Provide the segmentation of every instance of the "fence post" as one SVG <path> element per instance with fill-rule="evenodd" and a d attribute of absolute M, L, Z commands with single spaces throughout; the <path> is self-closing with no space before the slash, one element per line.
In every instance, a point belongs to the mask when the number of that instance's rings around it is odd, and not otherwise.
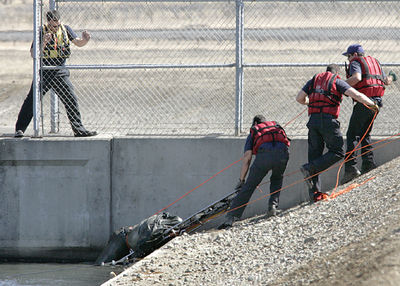
<path fill-rule="evenodd" d="M 58 97 L 53 90 L 52 88 L 50 91 L 50 113 L 51 129 L 50 133 L 58 133 L 59 131 L 59 104 Z M 57 7 L 56 6 L 55 0 L 49 0 L 49 9 L 54 11 Z"/>
<path fill-rule="evenodd" d="M 235 111 L 235 135 L 239 136 L 242 131 L 243 119 L 243 48 L 244 18 L 244 7 L 243 0 L 236 0 L 236 91 L 235 93 L 236 97 L 235 104 L 236 102 Z"/>
<path fill-rule="evenodd" d="M 39 115 L 40 109 L 39 111 L 40 93 L 40 56 L 41 52 L 40 43 L 40 32 L 41 10 L 41 6 L 38 2 L 41 0 L 33 0 L 33 8 L 34 14 L 33 23 L 34 27 L 33 32 L 33 89 L 33 121 L 34 137 L 39 137 L 40 119 Z"/>

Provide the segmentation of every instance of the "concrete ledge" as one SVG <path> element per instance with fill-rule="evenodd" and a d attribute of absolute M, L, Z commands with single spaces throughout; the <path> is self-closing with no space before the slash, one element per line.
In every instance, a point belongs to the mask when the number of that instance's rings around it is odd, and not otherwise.
<path fill-rule="evenodd" d="M 213 202 L 232 192 L 240 171 L 241 161 L 211 179 L 216 174 L 242 157 L 245 138 L 102 138 L 97 136 L 91 139 L 61 138 L 31 139 L 0 139 L 0 185 L 2 197 L 0 201 L 0 259 L 15 260 L 31 259 L 41 261 L 57 257 L 61 260 L 93 260 L 107 241 L 112 232 L 123 226 L 136 224 L 175 201 L 186 193 L 191 192 L 166 210 L 172 214 L 185 218 Z M 306 201 L 308 193 L 298 168 L 307 161 L 307 139 L 296 139 L 292 142 L 286 174 L 292 174 L 285 177 L 280 200 L 280 208 L 286 209 Z M 259 200 L 246 207 L 244 218 L 266 212 L 270 184 L 264 183 L 254 193 L 252 200 Z M 376 145 L 375 157 L 379 165 L 399 156 L 400 144 L 397 139 L 389 144 L 381 143 Z M 322 175 L 324 192 L 332 189 L 336 182 L 337 166 Z M 219 223 L 216 219 L 203 227 L 209 228 Z M 209 179 L 207 183 L 197 187 Z M 265 181 L 270 179 L 268 174 Z"/>

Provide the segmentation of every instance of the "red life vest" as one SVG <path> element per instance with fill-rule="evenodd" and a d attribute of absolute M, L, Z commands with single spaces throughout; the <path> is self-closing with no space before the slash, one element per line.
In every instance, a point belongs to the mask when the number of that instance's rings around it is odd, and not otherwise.
<path fill-rule="evenodd" d="M 283 128 L 278 124 L 274 121 L 266 121 L 261 123 L 260 123 L 251 127 L 250 132 L 252 137 L 253 143 L 253 151 L 252 149 L 253 154 L 257 154 L 258 149 L 263 143 L 270 142 L 281 142 L 290 147 L 290 141 L 287 136 Z"/>
<path fill-rule="evenodd" d="M 383 75 L 382 74 L 382 69 L 379 61 L 372 57 L 369 56 L 365 57 L 357 57 L 353 59 L 349 62 L 357 61 L 361 64 L 362 74 L 362 80 L 353 87 L 368 97 L 380 96 L 379 97 L 384 95 L 385 88 Z"/>
<path fill-rule="evenodd" d="M 315 75 L 312 80 L 312 89 L 309 97 L 308 114 L 319 113 L 325 113 L 333 115 L 336 119 L 339 115 L 340 109 L 340 104 L 342 100 L 342 95 L 337 89 L 336 84 L 336 80 L 341 78 L 337 75 L 330 72 L 323 72 Z"/>

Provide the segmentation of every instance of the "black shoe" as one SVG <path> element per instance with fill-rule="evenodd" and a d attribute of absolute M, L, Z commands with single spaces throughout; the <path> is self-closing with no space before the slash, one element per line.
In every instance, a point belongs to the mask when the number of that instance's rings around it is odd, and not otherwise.
<path fill-rule="evenodd" d="M 344 184 L 352 180 L 361 175 L 361 173 L 358 169 L 354 167 L 355 168 L 353 168 L 349 170 L 345 170 L 345 172 L 344 176 L 341 181 L 341 184 Z"/>
<path fill-rule="evenodd" d="M 24 136 L 24 132 L 21 130 L 17 130 L 14 136 L 16 138 L 20 138 Z"/>
<path fill-rule="evenodd" d="M 277 206 L 275 205 L 271 205 L 270 207 L 269 205 L 268 213 L 268 217 L 276 216 L 277 214 Z"/>
<path fill-rule="evenodd" d="M 316 192 L 317 191 L 312 190 L 314 189 L 309 189 L 309 200 L 311 204 L 315 203 L 314 196 Z"/>
<path fill-rule="evenodd" d="M 231 227 L 232 227 L 233 223 L 238 220 L 237 218 L 232 216 L 228 216 L 223 224 L 221 224 L 218 228 L 218 230 L 227 229 Z"/>
<path fill-rule="evenodd" d="M 312 177 L 311 179 L 312 174 L 309 167 L 309 164 L 304 164 L 300 169 L 304 177 L 306 183 L 309 189 L 311 189 L 313 188 L 313 184 Z"/>
<path fill-rule="evenodd" d="M 95 131 L 81 131 L 77 132 L 73 135 L 76 137 L 85 137 L 96 136 L 98 133 Z"/>
<path fill-rule="evenodd" d="M 378 166 L 374 163 L 370 163 L 366 164 L 362 164 L 361 169 L 361 174 L 363 174 L 367 173 L 372 170 L 376 168 Z"/>

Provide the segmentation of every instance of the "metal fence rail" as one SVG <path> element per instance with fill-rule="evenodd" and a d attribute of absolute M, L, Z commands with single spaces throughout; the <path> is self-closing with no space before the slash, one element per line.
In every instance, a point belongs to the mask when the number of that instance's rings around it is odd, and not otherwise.
<path fill-rule="evenodd" d="M 89 43 L 81 48 L 72 46 L 72 53 L 67 64 L 78 100 L 83 122 L 87 129 L 114 135 L 238 135 L 247 133 L 253 115 L 261 113 L 271 120 L 276 120 L 283 125 L 305 109 L 294 100 L 299 89 L 316 73 L 322 72 L 328 63 L 344 64 L 345 58 L 341 55 L 348 45 L 355 43 L 362 44 L 367 53 L 379 59 L 387 73 L 390 69 L 400 75 L 400 57 L 398 41 L 400 37 L 398 16 L 400 11 L 400 1 L 216 1 L 189 1 L 170 0 L 156 1 L 125 0 L 113 1 L 68 0 L 46 3 L 34 2 L 35 11 L 43 15 L 53 5 L 61 12 L 61 23 L 69 25 L 80 35 L 83 30 L 88 30 L 92 37 Z M 399 101 L 399 89 L 396 84 L 387 88 L 384 99 L 384 106 L 375 123 L 373 135 L 389 135 L 397 133 L 395 126 L 399 126 L 399 117 L 396 110 Z M 42 129 L 36 132 L 70 134 L 71 129 L 63 104 L 59 104 L 59 114 L 48 96 L 42 97 Z M 285 128 L 290 136 L 307 134 L 305 113 Z M 350 117 L 352 106 L 351 100 L 344 99 L 340 119 L 344 133 Z M 36 37 L 39 42 L 40 34 L 36 28 Z"/>

